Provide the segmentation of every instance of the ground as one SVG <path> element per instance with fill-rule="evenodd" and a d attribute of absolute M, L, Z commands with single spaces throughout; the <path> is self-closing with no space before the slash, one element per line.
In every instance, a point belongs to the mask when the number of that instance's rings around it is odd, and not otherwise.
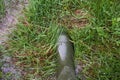
<path fill-rule="evenodd" d="M 23 9 L 27 6 L 28 2 L 27 0 L 23 0 L 19 1 L 20 0 L 16 1 L 12 0 L 11 1 L 5 0 L 5 8 L 6 6 L 5 12 L 6 12 L 4 17 L 3 17 L 1 21 L 2 21 L 0 24 L 0 45 L 6 46 L 8 44 L 4 43 L 8 40 L 8 36 L 16 27 L 16 23 L 17 25 L 18 21 L 19 18 L 24 16 L 23 13 Z M 3 79 L 8 79 L 14 80 L 13 79 L 17 80 L 21 78 L 23 74 L 24 74 L 22 70 L 16 66 L 15 67 L 14 60 L 12 59 L 13 58 L 5 54 L 2 54 L 2 53 L 2 49 L 0 52 L 1 56 L 0 63 L 2 64 L 1 69 L 4 74 L 2 76 Z M 8 78 L 7 77 L 8 74 L 10 74 L 10 76 L 8 76 Z"/>
<path fill-rule="evenodd" d="M 75 62 L 80 69 L 81 73 L 86 80 L 119 80 L 120 78 L 120 74 L 119 76 L 120 70 L 119 68 L 120 64 L 120 48 L 119 50 L 120 44 L 120 8 L 119 1 L 117 0 L 98 0 L 100 1 L 92 0 L 62 0 L 64 1 L 56 0 L 51 0 L 53 1 L 47 0 L 30 0 L 29 7 L 25 9 L 22 5 L 26 5 L 29 4 L 25 1 L 26 2 L 22 2 L 22 0 L 11 0 L 12 5 L 7 7 L 5 16 L 2 20 L 2 23 L 0 23 L 0 42 L 1 44 L 0 49 L 0 53 L 4 53 L 4 55 L 0 54 L 1 55 L 0 66 L 2 70 L 3 71 L 0 70 L 0 79 L 2 72 L 5 72 L 9 72 L 13 69 L 13 76 L 19 75 L 19 79 L 21 75 L 25 75 L 23 76 L 22 76 L 24 80 L 28 80 L 32 79 L 39 80 L 48 80 L 45 78 L 54 78 L 57 58 L 56 53 L 56 40 L 58 35 L 57 32 L 59 27 L 61 26 L 65 26 L 65 28 L 68 32 L 68 33 L 71 37 L 75 47 Z M 10 37 L 9 38 L 5 35 L 9 34 L 11 33 Z M 15 73 L 17 69 L 18 73 L 18 74 L 14 75 L 14 71 Z M 80 76 L 82 79 L 81 75 L 77 75 Z M 8 56 L 12 55 L 12 57 Z"/>

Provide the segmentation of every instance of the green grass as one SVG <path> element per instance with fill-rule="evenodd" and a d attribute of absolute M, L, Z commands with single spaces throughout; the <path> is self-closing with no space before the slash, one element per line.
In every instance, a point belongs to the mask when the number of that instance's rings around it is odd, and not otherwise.
<path fill-rule="evenodd" d="M 58 35 L 57 32 L 59 28 L 59 26 L 64 26 L 62 19 L 67 16 L 74 17 L 74 19 L 78 19 L 79 20 L 83 18 L 86 18 L 89 22 L 90 23 L 83 27 L 85 28 L 76 28 L 74 24 L 72 29 L 68 28 L 68 32 L 69 32 L 72 38 L 75 45 L 75 59 L 76 63 L 82 63 L 83 67 L 83 71 L 82 72 L 85 76 L 87 80 L 119 80 L 120 78 L 120 74 L 119 76 L 120 71 L 119 67 L 120 67 L 120 18 L 120 7 L 119 3 L 120 1 L 116 0 L 93 0 L 89 1 L 71 0 L 66 0 L 62 1 L 56 0 L 47 0 L 49 1 L 41 0 L 35 0 L 37 1 L 30 0 L 30 5 L 25 11 L 25 15 L 26 15 L 25 19 L 22 19 L 17 28 L 11 35 L 8 44 L 8 51 L 12 56 L 16 58 L 17 61 L 15 63 L 26 71 L 27 73 L 24 80 L 29 80 L 39 76 L 40 77 L 35 80 L 41 80 L 39 79 L 46 80 L 42 78 L 48 77 L 53 74 L 55 74 L 56 62 L 56 40 Z M 86 11 L 89 16 L 75 16 L 74 13 L 78 9 Z M 68 23 L 66 26 L 69 25 Z"/>
<path fill-rule="evenodd" d="M 4 0 L 0 0 L 0 20 L 5 14 L 5 9 Z"/>

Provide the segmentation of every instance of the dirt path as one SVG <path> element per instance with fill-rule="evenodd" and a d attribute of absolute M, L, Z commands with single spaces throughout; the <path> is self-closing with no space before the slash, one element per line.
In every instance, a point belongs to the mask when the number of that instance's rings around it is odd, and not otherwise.
<path fill-rule="evenodd" d="M 28 0 L 4 0 L 5 2 L 6 12 L 5 16 L 2 20 L 2 23 L 0 23 L 0 45 L 5 45 L 3 44 L 7 41 L 8 37 L 8 36 L 12 31 L 13 30 L 16 28 L 16 24 L 18 23 L 18 18 L 25 15 L 23 15 L 23 10 L 28 4 Z M 14 63 L 13 65 L 12 57 L 11 57 L 7 55 L 2 53 L 2 51 L 0 51 L 0 56 L 1 54 L 0 59 L 0 80 L 21 80 L 22 75 L 23 77 L 24 72 L 21 70 L 16 66 L 15 65 Z M 1 55 L 2 54 L 4 55 Z"/>
<path fill-rule="evenodd" d="M 28 2 L 28 0 L 4 0 L 5 2 L 6 12 L 5 16 L 6 15 L 2 20 L 2 23 L 0 23 L 0 44 L 2 44 L 8 39 L 7 35 L 11 33 L 11 31 L 15 28 L 17 23 L 18 23 L 18 18 L 21 16 L 23 16 L 23 14 L 22 10 L 27 6 Z"/>

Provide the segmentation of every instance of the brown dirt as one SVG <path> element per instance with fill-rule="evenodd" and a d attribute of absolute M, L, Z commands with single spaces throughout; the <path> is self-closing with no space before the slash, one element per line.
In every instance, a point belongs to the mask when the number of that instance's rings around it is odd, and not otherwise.
<path fill-rule="evenodd" d="M 88 13 L 81 9 L 78 9 L 77 11 L 76 9 L 72 15 L 70 15 L 62 17 L 59 23 L 68 27 L 69 28 L 75 28 L 73 27 L 80 28 L 84 28 L 88 23 L 89 25 L 89 21 L 88 18 L 90 15 Z"/>

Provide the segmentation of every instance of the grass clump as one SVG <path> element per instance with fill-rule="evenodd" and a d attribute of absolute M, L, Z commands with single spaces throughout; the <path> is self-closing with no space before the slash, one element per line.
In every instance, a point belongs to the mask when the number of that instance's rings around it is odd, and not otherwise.
<path fill-rule="evenodd" d="M 5 7 L 4 0 L 0 0 L 0 20 L 5 14 Z"/>
<path fill-rule="evenodd" d="M 64 22 L 60 23 L 63 19 L 67 20 L 67 19 L 63 17 L 71 17 L 68 19 L 79 20 L 78 24 L 82 22 L 79 22 L 84 18 L 88 20 L 88 25 L 85 25 L 82 29 L 75 26 L 77 25 L 72 25 L 72 29 L 68 29 L 68 31 L 73 39 L 73 41 L 75 45 L 75 58 L 76 62 L 80 63 L 83 68 L 82 72 L 86 78 L 86 80 L 119 80 L 120 78 L 119 74 L 120 72 L 120 68 L 119 70 L 120 64 L 120 58 L 119 60 L 120 54 L 120 48 L 119 50 L 120 44 L 120 12 L 120 6 L 118 5 L 119 1 L 115 0 L 93 0 L 89 1 L 87 0 L 83 1 L 77 0 L 66 0 L 62 1 L 56 0 L 47 0 L 49 1 L 41 0 L 35 0 L 37 1 L 30 0 L 30 6 L 25 10 L 25 14 L 27 19 L 18 24 L 17 30 L 14 31 L 9 42 L 8 50 L 16 60 L 16 65 L 18 65 L 25 70 L 29 74 L 24 78 L 27 79 L 34 79 L 39 76 L 42 77 L 37 79 L 39 80 L 49 76 L 50 75 L 55 73 L 56 62 L 56 55 L 55 57 L 56 50 L 55 48 L 56 44 L 56 40 L 58 35 L 57 32 L 59 28 L 59 26 L 63 25 Z M 76 16 L 75 13 L 76 10 L 82 10 L 86 11 L 89 16 Z M 69 24 L 67 23 L 67 28 Z M 82 13 L 78 13 L 76 14 L 80 14 Z"/>
<path fill-rule="evenodd" d="M 119 56 L 120 58 L 120 52 L 119 46 L 120 48 L 119 39 L 119 33 L 120 25 L 119 27 L 120 21 L 117 19 L 119 19 L 119 15 L 115 13 L 120 13 L 119 11 L 120 7 L 117 1 L 108 0 L 104 0 L 96 1 L 93 0 L 89 1 L 83 2 L 84 6 L 88 6 L 86 8 L 89 12 L 91 16 L 90 20 L 91 24 L 91 25 L 81 30 L 76 29 L 72 30 L 71 34 L 76 47 L 76 59 L 81 61 L 83 66 L 85 63 L 83 73 L 87 74 L 86 75 L 87 80 L 119 80 L 120 78 L 120 76 L 117 74 L 120 72 L 119 68 L 120 64 L 119 60 L 120 60 L 117 56 Z M 114 19 L 116 20 L 114 24 Z"/>
<path fill-rule="evenodd" d="M 44 27 L 44 26 L 48 26 L 52 21 L 56 21 L 57 22 L 56 20 L 60 20 L 63 16 L 68 15 L 70 15 L 71 10 L 75 10 L 78 6 L 75 6 L 79 3 L 74 1 L 76 0 L 71 0 L 67 1 L 69 0 L 63 1 L 56 0 L 48 1 L 41 0 L 41 1 L 38 0 L 34 1 L 30 0 L 30 6 L 28 10 L 26 11 L 29 11 L 25 14 L 29 15 L 26 17 L 28 17 L 28 21 L 31 21 L 29 22 L 37 25 L 40 25 Z"/>
<path fill-rule="evenodd" d="M 55 53 L 55 44 L 56 38 L 57 33 L 56 32 L 57 30 L 57 26 L 53 24 L 49 25 L 49 28 L 43 28 L 39 26 L 32 25 L 30 26 L 26 26 L 22 24 L 19 24 L 17 28 L 18 32 L 15 31 L 11 36 L 11 39 L 9 44 L 10 44 L 9 48 L 13 50 L 10 50 L 10 53 L 11 51 L 13 57 L 17 60 L 16 64 L 20 66 L 27 72 L 32 75 L 36 76 L 40 75 L 38 76 L 43 77 L 46 75 L 49 75 L 54 73 L 55 71 L 56 70 L 52 68 L 56 66 L 55 63 L 55 54 L 52 53 Z M 28 79 L 31 77 L 27 75 L 28 76 L 24 78 L 26 79 Z M 52 33 L 56 33 L 56 34 L 54 34 Z M 37 26 L 37 30 L 36 28 Z"/>

